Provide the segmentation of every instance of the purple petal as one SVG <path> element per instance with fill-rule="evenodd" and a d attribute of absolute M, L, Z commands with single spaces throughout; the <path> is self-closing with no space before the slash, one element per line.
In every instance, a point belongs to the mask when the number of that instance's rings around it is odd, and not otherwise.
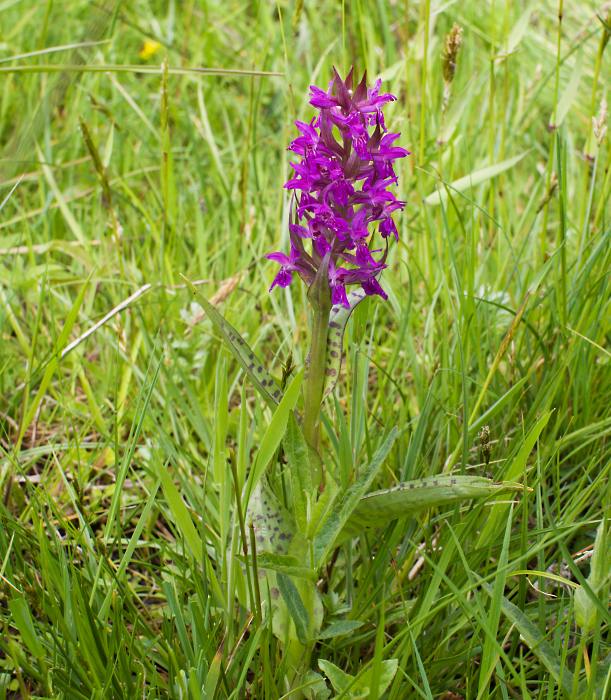
<path fill-rule="evenodd" d="M 339 304 L 347 308 L 350 308 L 350 305 L 348 301 L 346 290 L 343 284 L 339 283 L 331 285 L 331 300 L 333 305 L 337 305 Z"/>
<path fill-rule="evenodd" d="M 362 287 L 367 295 L 377 295 L 381 296 L 384 300 L 388 300 L 388 296 L 374 276 L 368 280 L 362 283 Z"/>
<path fill-rule="evenodd" d="M 310 96 L 311 94 L 310 104 L 315 107 L 320 108 L 329 108 L 337 106 L 337 101 L 335 98 L 331 97 L 324 91 L 317 87 L 312 85 L 310 88 Z"/>
<path fill-rule="evenodd" d="M 399 239 L 398 232 L 395 224 L 391 216 L 382 221 L 379 227 L 379 230 L 382 236 L 385 238 L 392 234 L 398 242 Z"/>
<path fill-rule="evenodd" d="M 291 262 L 289 257 L 285 253 L 281 252 L 273 252 L 265 255 L 266 258 L 275 262 L 282 265 L 287 265 Z"/>
<path fill-rule="evenodd" d="M 275 286 L 279 286 L 283 288 L 287 287 L 291 284 L 292 280 L 292 273 L 284 268 L 281 268 L 275 277 L 268 291 L 272 291 Z"/>

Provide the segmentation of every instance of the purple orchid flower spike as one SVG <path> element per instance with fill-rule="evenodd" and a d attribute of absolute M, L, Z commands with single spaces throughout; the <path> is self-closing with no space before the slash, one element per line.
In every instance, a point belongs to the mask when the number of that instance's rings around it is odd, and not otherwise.
<path fill-rule="evenodd" d="M 379 258 L 374 257 L 382 251 L 372 248 L 372 239 L 376 227 L 383 239 L 399 237 L 392 213 L 403 209 L 406 203 L 398 199 L 390 188 L 397 183 L 393 162 L 408 155 L 408 151 L 394 144 L 400 134 L 387 132 L 382 108 L 397 98 L 389 93 L 380 93 L 381 81 L 377 80 L 371 88 L 367 86 L 366 72 L 355 88 L 352 69 L 343 81 L 335 69 L 327 91 L 315 86 L 310 86 L 310 103 L 319 112 L 309 123 L 296 121 L 300 135 L 288 147 L 300 159 L 291 165 L 295 175 L 285 183 L 285 188 L 294 191 L 296 207 L 290 223 L 291 245 L 290 256 L 278 251 L 266 256 L 281 267 L 270 288 L 290 286 L 295 271 L 309 286 L 313 282 L 327 254 L 330 258 L 326 267 L 331 304 L 349 305 L 345 286 L 359 284 L 366 294 L 387 297 L 377 278 L 385 267 L 387 248 Z M 304 244 L 311 239 L 311 253 L 307 253 Z"/>

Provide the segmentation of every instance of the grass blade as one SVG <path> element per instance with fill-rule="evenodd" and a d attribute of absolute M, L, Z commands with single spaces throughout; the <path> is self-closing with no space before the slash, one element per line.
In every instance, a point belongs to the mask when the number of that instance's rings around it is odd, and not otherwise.
<path fill-rule="evenodd" d="M 455 192 L 461 192 L 489 180 L 510 169 L 523 159 L 527 155 L 527 151 L 519 155 L 490 166 L 488 166 L 460 178 L 447 185 L 448 189 Z M 428 205 L 438 205 L 446 201 L 448 194 L 447 190 L 440 189 L 428 195 L 423 202 Z"/>
<path fill-rule="evenodd" d="M 562 666 L 559 659 L 551 646 L 536 627 L 522 610 L 508 600 L 505 596 L 501 596 L 501 611 L 516 627 L 525 643 L 546 668 L 557 683 L 570 698 L 571 696 L 572 680 L 566 668 Z M 492 586 L 483 582 L 481 587 L 492 599 L 495 595 Z"/>

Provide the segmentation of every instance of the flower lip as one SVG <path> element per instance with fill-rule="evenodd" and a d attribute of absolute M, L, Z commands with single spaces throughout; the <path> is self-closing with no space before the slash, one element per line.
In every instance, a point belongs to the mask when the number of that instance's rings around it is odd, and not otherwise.
<path fill-rule="evenodd" d="M 307 284 L 311 284 L 326 257 L 330 255 L 327 274 L 332 303 L 348 305 L 346 285 L 360 284 L 365 293 L 387 297 L 377 278 L 385 267 L 389 238 L 400 236 L 392 215 L 404 208 L 405 202 L 397 198 L 391 188 L 398 183 L 393 162 L 410 154 L 407 150 L 395 144 L 401 134 L 387 131 L 382 108 L 397 98 L 390 93 L 382 93 L 380 79 L 368 88 L 366 72 L 355 86 L 353 69 L 343 80 L 334 68 L 332 78 L 326 91 L 314 85 L 310 86 L 310 104 L 318 111 L 311 121 L 295 121 L 299 135 L 290 143 L 289 150 L 298 157 L 298 162 L 292 162 L 293 175 L 283 186 L 294 192 L 290 226 L 291 254 L 270 253 L 267 257 L 281 266 L 271 286 L 289 286 L 296 272 Z M 383 251 L 371 243 L 376 230 L 387 244 Z M 304 243 L 311 239 L 311 253 L 306 252 Z"/>

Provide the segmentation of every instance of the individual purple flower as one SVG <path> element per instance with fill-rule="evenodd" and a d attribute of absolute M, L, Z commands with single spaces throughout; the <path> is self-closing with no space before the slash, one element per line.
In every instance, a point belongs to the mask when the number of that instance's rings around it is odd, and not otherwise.
<path fill-rule="evenodd" d="M 295 199 L 294 218 L 290 223 L 291 251 L 289 256 L 279 251 L 266 256 L 281 266 L 271 286 L 288 287 L 295 272 L 310 286 L 328 255 L 328 283 L 332 303 L 349 307 L 346 285 L 360 284 L 366 294 L 388 297 L 377 280 L 385 265 L 389 237 L 399 238 L 392 212 L 403 209 L 405 204 L 390 190 L 397 182 L 393 161 L 408 155 L 408 151 L 394 144 L 400 134 L 387 132 L 382 107 L 396 98 L 393 94 L 380 93 L 381 81 L 368 88 L 365 74 L 354 88 L 352 69 L 344 81 L 335 70 L 327 92 L 315 86 L 310 86 L 310 104 L 319 111 L 310 123 L 296 121 L 300 135 L 289 145 L 289 150 L 299 156 L 299 160 L 291 164 L 295 175 L 284 184 L 286 189 L 293 190 Z M 386 248 L 373 249 L 372 240 L 376 230 L 386 242 Z M 304 242 L 311 238 L 311 253 L 306 252 Z"/>

